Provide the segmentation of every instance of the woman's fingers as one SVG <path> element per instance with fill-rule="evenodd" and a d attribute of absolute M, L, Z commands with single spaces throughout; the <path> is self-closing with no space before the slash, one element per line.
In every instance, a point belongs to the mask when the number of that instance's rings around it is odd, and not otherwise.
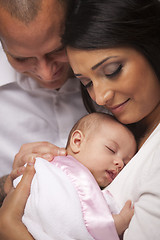
<path fill-rule="evenodd" d="M 19 217 L 21 218 L 23 214 L 26 202 L 28 198 L 30 192 L 30 188 L 33 177 L 35 173 L 34 167 L 34 163 L 28 163 L 26 167 L 22 178 L 20 182 L 15 189 L 12 189 L 7 196 L 4 201 L 3 207 L 7 208 L 13 218 L 16 217 L 16 218 Z"/>
<path fill-rule="evenodd" d="M 13 186 L 13 180 L 15 179 L 24 173 L 25 169 L 25 166 L 23 166 L 18 168 L 17 168 L 13 170 L 12 171 L 8 176 L 5 182 L 4 186 L 4 190 L 7 195 Z"/>
<path fill-rule="evenodd" d="M 4 240 L 8 240 L 10 239 L 15 240 L 19 239 L 23 240 L 27 239 L 28 240 L 33 240 L 32 236 L 29 233 L 27 229 L 23 224 L 22 222 L 22 218 L 24 211 L 25 206 L 30 192 L 30 188 L 33 177 L 35 172 L 33 162 L 29 163 L 31 164 L 28 164 L 24 172 L 22 179 L 15 189 L 13 187 L 5 199 L 1 208 L 0 209 L 0 239 Z"/>
<path fill-rule="evenodd" d="M 13 165 L 13 169 L 9 176 L 8 176 L 4 185 L 4 192 L 7 194 L 10 190 L 11 189 L 13 184 L 13 180 L 22 174 L 23 174 L 24 170 L 24 165 L 32 161 L 34 162 L 37 157 L 41 157 L 47 160 L 48 161 L 52 161 L 55 156 L 60 155 L 66 155 L 66 151 L 64 148 L 60 148 L 48 142 L 33 142 L 35 143 L 30 143 L 22 145 L 19 152 L 16 154 Z"/>
<path fill-rule="evenodd" d="M 15 190 L 15 197 L 14 201 L 16 206 L 18 204 L 19 206 L 17 210 L 18 213 L 18 210 L 20 214 L 22 217 L 26 203 L 27 200 L 30 193 L 30 189 L 32 180 L 35 173 L 34 164 L 34 162 L 29 162 L 27 165 L 23 175 L 22 179 L 18 185 L 17 186 Z M 16 210 L 17 209 L 13 210 L 16 211 Z"/>

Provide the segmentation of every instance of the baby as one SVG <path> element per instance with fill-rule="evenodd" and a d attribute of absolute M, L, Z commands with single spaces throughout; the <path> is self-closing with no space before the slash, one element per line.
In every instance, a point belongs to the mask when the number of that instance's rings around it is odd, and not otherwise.
<path fill-rule="evenodd" d="M 133 134 L 123 125 L 116 120 L 110 115 L 103 113 L 93 113 L 88 115 L 87 115 L 79 120 L 72 129 L 69 135 L 67 146 L 67 153 L 75 158 L 86 167 L 88 168 L 95 178 L 99 186 L 102 188 L 106 187 L 116 176 L 121 170 L 129 161 L 134 155 L 137 149 L 135 140 Z"/>
<path fill-rule="evenodd" d="M 103 188 L 110 184 L 117 175 L 133 156 L 136 152 L 136 142 L 131 132 L 124 126 L 108 114 L 102 113 L 93 113 L 85 116 L 78 121 L 72 129 L 69 135 L 68 142 L 66 147 L 67 151 L 67 156 L 61 156 L 55 157 L 51 163 L 37 157 L 35 165 L 36 173 L 32 181 L 31 192 L 24 212 L 23 221 L 34 238 L 38 240 L 65 240 L 69 239 L 86 240 L 106 240 L 106 235 L 109 240 L 115 239 L 119 239 L 118 235 L 121 235 L 128 226 L 133 214 L 133 209 L 129 200 L 118 215 L 114 200 L 108 191 Z"/>

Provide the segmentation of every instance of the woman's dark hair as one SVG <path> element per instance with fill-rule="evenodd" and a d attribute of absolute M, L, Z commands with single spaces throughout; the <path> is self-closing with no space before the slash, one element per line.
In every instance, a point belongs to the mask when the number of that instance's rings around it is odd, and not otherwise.
<path fill-rule="evenodd" d="M 63 38 L 63 43 L 68 46 L 78 49 L 89 50 L 110 48 L 128 46 L 137 50 L 146 57 L 154 70 L 159 80 L 160 80 L 160 1 L 156 0 L 79 0 L 75 1 L 74 6 L 67 22 L 65 32 Z M 90 109 L 91 100 L 86 90 L 82 87 L 86 107 Z"/>

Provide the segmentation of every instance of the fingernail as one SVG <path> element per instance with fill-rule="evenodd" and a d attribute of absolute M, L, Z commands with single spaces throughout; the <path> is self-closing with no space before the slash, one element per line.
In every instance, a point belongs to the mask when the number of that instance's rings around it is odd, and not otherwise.
<path fill-rule="evenodd" d="M 47 153 L 47 154 L 42 155 L 43 158 L 47 160 L 51 160 L 55 157 L 51 154 Z"/>
<path fill-rule="evenodd" d="M 131 201 L 131 206 L 132 210 L 134 207 L 134 203 L 135 202 Z"/>
<path fill-rule="evenodd" d="M 59 147 L 58 152 L 57 154 L 60 155 L 66 155 L 66 149 L 62 148 L 60 148 Z"/>
<path fill-rule="evenodd" d="M 27 165 L 32 166 L 34 165 L 34 163 L 28 162 Z"/>
<path fill-rule="evenodd" d="M 33 166 L 35 162 L 35 158 L 33 157 L 31 158 L 30 158 L 28 163 L 27 164 L 27 165 L 32 166 Z"/>
<path fill-rule="evenodd" d="M 32 166 L 35 164 L 31 162 L 28 162 L 27 165 Z"/>

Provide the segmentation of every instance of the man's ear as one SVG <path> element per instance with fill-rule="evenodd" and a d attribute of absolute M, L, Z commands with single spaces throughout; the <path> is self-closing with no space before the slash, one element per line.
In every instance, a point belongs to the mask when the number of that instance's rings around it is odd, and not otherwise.
<path fill-rule="evenodd" d="M 72 134 L 70 142 L 70 147 L 73 153 L 79 153 L 80 151 L 81 145 L 83 141 L 84 137 L 82 132 L 79 130 L 75 130 Z"/>

